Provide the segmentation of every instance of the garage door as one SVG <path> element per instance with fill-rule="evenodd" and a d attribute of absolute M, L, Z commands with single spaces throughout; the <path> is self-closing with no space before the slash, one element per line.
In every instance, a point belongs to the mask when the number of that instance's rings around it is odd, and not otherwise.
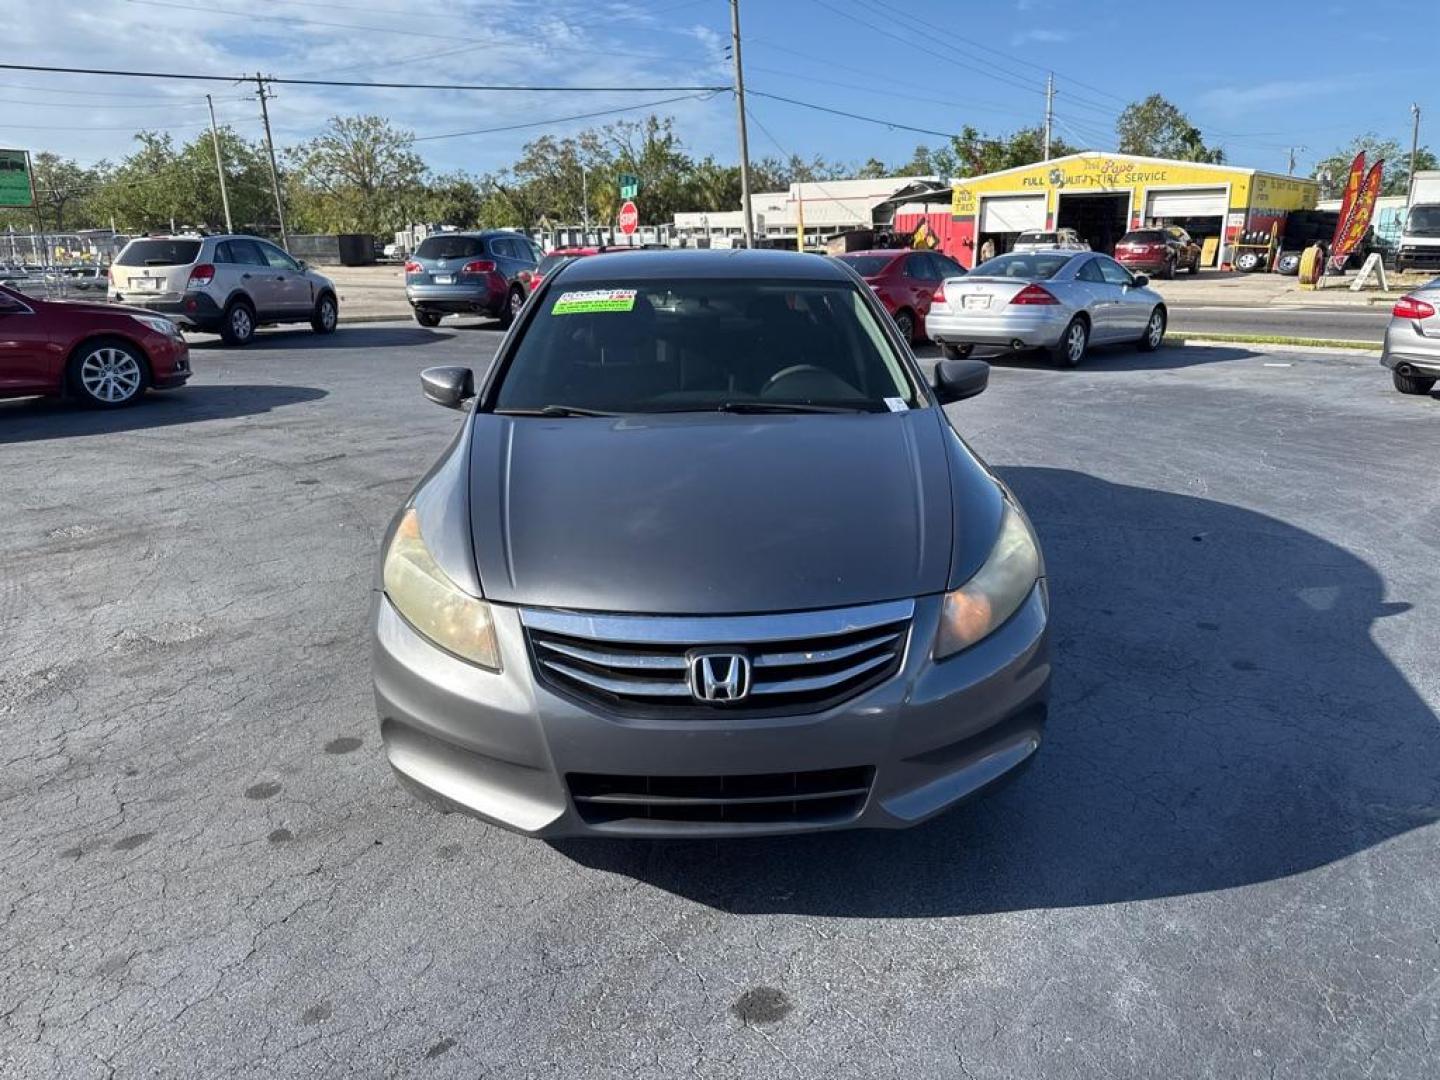
<path fill-rule="evenodd" d="M 1148 219 L 1218 216 L 1225 216 L 1227 209 L 1227 196 L 1225 188 L 1195 188 L 1167 191 L 1158 191 L 1147 194 L 1146 215 Z"/>
<path fill-rule="evenodd" d="M 1043 230 L 1046 224 L 1045 195 L 986 197 L 981 200 L 980 233 L 1016 233 L 1028 230 Z"/>

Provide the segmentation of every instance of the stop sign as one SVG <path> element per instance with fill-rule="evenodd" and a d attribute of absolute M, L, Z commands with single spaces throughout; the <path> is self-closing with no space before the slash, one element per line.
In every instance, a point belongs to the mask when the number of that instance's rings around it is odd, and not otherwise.
<path fill-rule="evenodd" d="M 634 234 L 638 226 L 638 209 L 633 201 L 627 200 L 620 209 L 618 216 L 618 222 L 621 232 L 627 235 Z"/>

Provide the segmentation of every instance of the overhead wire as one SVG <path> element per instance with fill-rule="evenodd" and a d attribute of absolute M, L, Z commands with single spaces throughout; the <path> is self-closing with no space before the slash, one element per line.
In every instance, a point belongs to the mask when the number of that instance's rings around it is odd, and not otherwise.
<path fill-rule="evenodd" d="M 469 136 L 499 133 L 530 128 L 551 126 L 563 123 L 631 112 L 689 100 L 705 101 L 714 98 L 714 93 L 684 95 L 626 106 L 535 121 L 455 132 L 417 136 L 413 138 L 414 143 Z"/>

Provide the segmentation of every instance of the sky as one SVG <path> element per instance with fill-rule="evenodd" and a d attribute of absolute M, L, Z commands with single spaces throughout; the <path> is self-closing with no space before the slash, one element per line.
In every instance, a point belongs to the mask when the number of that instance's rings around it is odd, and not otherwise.
<path fill-rule="evenodd" d="M 852 163 L 905 160 L 918 143 L 938 144 L 967 124 L 994 135 L 1040 122 L 1046 73 L 1055 72 L 1055 132 L 1086 149 L 1114 149 L 1114 120 L 1126 103 L 1158 91 L 1178 105 L 1235 164 L 1284 172 L 1291 146 L 1300 172 L 1368 130 L 1409 145 L 1412 100 L 1422 107 L 1421 143 L 1440 148 L 1440 102 L 1433 56 L 1440 33 L 1440 4 L 1373 0 L 1365 5 L 1282 0 L 1124 3 L 1107 0 L 740 0 L 752 156 L 801 154 Z M 512 162 L 526 141 L 654 111 L 671 116 L 691 153 L 737 159 L 735 100 L 729 91 L 642 88 L 730 86 L 729 0 L 0 0 L 9 62 L 75 67 L 368 81 L 608 87 L 602 92 L 487 92 L 279 86 L 270 110 L 277 144 L 291 144 L 315 135 L 331 115 L 373 111 L 417 135 L 416 148 L 434 171 L 488 172 Z M 218 119 L 249 139 L 261 137 L 258 104 L 243 85 L 0 70 L 0 145 L 59 152 L 89 164 L 127 154 L 136 128 L 169 130 L 181 142 L 206 129 L 205 93 L 214 94 Z M 835 115 L 776 97 L 870 117 L 883 124 Z M 580 120 L 562 118 L 620 108 L 632 111 Z"/>

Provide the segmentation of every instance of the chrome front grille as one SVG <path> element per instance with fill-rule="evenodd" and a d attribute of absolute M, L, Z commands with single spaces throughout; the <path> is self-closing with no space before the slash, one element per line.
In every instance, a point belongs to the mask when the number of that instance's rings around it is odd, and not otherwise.
<path fill-rule="evenodd" d="M 719 717 L 727 715 L 782 715 L 820 711 L 848 699 L 893 675 L 903 660 L 914 603 L 908 600 L 843 609 L 759 616 L 676 617 L 604 616 L 531 609 L 521 611 L 537 679 L 555 691 L 625 717 Z M 736 701 L 701 701 L 692 680 L 692 658 L 708 652 L 742 656 L 749 664 L 749 677 L 743 695 Z"/>

